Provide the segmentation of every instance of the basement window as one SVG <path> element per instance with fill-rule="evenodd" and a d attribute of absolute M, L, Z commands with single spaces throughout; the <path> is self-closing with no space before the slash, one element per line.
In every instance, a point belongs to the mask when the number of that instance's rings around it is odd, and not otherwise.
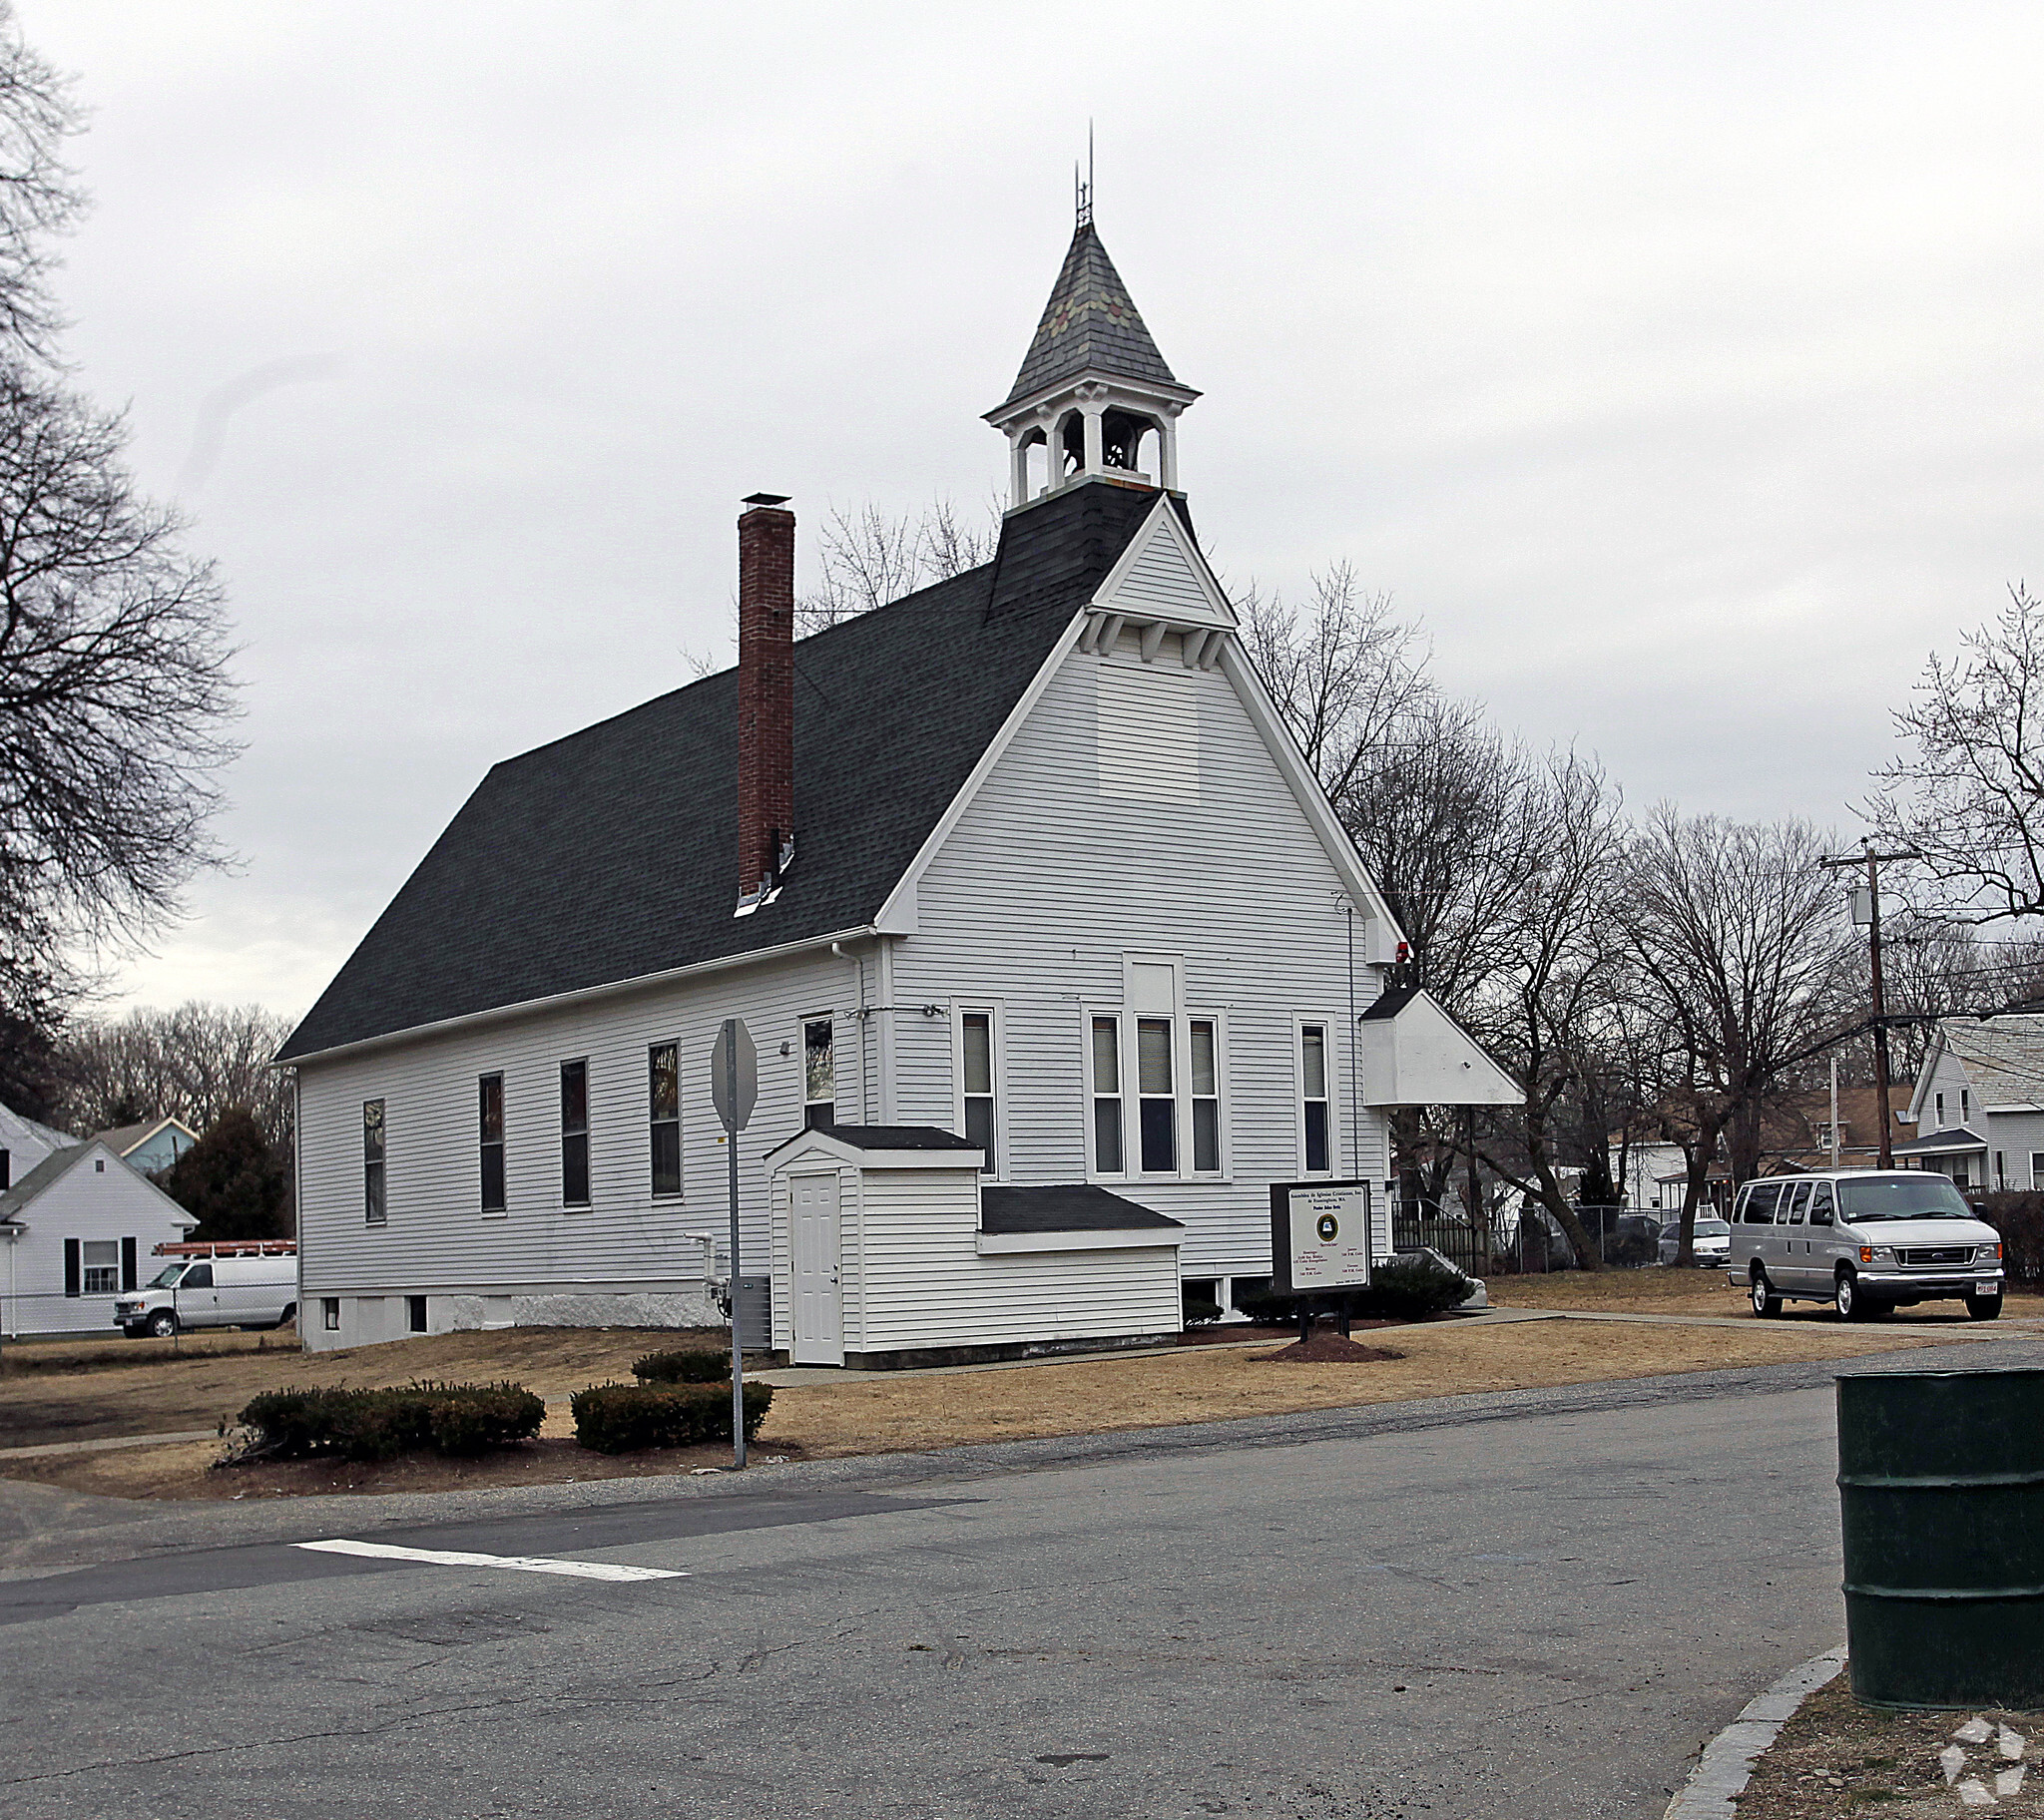
<path fill-rule="evenodd" d="M 803 1025 L 803 1081 L 804 1103 L 803 1130 L 828 1129 L 835 1121 L 834 1021 L 828 1017 L 805 1021 Z"/>
<path fill-rule="evenodd" d="M 381 1225 L 387 1222 L 385 1101 L 378 1099 L 363 1103 L 364 1212 L 366 1224 Z"/>
<path fill-rule="evenodd" d="M 407 1300 L 408 1331 L 415 1334 L 425 1334 L 428 1330 L 427 1296 L 423 1295 L 407 1295 Z"/>
<path fill-rule="evenodd" d="M 655 1196 L 676 1197 L 682 1193 L 682 1155 L 679 1081 L 679 1046 L 676 1041 L 652 1045 L 649 1051 L 649 1107 L 651 1157 L 651 1191 Z"/>
<path fill-rule="evenodd" d="M 338 1297 L 326 1297 L 321 1299 L 323 1330 L 329 1332 L 338 1332 L 340 1328 L 340 1301 Z"/>

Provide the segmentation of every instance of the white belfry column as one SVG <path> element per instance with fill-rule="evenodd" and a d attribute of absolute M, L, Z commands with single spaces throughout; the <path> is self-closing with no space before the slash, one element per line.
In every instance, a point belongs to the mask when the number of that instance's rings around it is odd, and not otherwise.
<path fill-rule="evenodd" d="M 1011 506 L 1018 507 L 1028 502 L 1027 428 L 1019 428 L 1011 435 Z"/>
<path fill-rule="evenodd" d="M 1083 406 L 1083 471 L 1091 475 L 1104 471 L 1103 406 L 1096 404 Z"/>
<path fill-rule="evenodd" d="M 1176 440 L 1176 413 L 1166 415 L 1161 419 L 1159 432 L 1160 448 L 1161 483 L 1165 489 L 1178 490 L 1178 474 Z"/>

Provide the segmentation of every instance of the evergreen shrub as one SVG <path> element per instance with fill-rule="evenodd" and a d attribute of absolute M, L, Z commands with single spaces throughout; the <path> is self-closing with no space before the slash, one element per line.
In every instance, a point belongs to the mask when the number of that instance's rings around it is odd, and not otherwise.
<path fill-rule="evenodd" d="M 1344 1309 L 1351 1319 L 1420 1320 L 1458 1306 L 1471 1292 L 1471 1279 L 1425 1253 L 1394 1256 L 1374 1264 L 1370 1286 L 1303 1298 L 1308 1308 L 1333 1312 Z M 1237 1306 L 1254 1321 L 1272 1324 L 1295 1323 L 1299 1317 L 1300 1298 L 1275 1293 L 1244 1293 L 1237 1297 Z"/>
<path fill-rule="evenodd" d="M 570 1398 L 578 1444 L 593 1451 L 614 1454 L 650 1449 L 732 1442 L 732 1402 L 729 1381 L 722 1384 L 627 1385 L 610 1383 L 585 1388 Z M 746 1440 L 753 1441 L 768 1412 L 772 1396 L 771 1386 L 748 1383 L 743 1390 Z"/>
<path fill-rule="evenodd" d="M 1979 1214 L 2000 1233 L 2003 1244 L 2003 1269 L 2009 1283 L 2044 1283 L 2044 1192 L 2023 1190 L 1989 1193 L 1978 1205 Z"/>
<path fill-rule="evenodd" d="M 729 1383 L 732 1375 L 730 1353 L 697 1348 L 656 1352 L 634 1361 L 632 1372 L 642 1384 L 676 1384 Z"/>
<path fill-rule="evenodd" d="M 288 1388 L 258 1395 L 244 1408 L 239 1419 L 257 1436 L 247 1457 L 278 1459 L 333 1456 L 353 1461 L 387 1460 L 406 1453 L 430 1451 L 453 1457 L 470 1457 L 537 1436 L 544 1417 L 544 1401 L 517 1384 L 464 1385 L 423 1381 L 395 1389 Z"/>

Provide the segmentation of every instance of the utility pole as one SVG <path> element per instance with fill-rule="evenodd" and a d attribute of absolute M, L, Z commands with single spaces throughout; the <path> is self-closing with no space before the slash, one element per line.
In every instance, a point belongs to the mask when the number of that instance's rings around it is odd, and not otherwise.
<path fill-rule="evenodd" d="M 1885 1170 L 1893 1167 L 1889 1099 L 1890 1069 L 1882 975 L 1879 885 L 1879 865 L 1922 857 L 1917 850 L 1875 851 L 1868 840 L 1863 840 L 1861 853 L 1828 858 L 1818 863 L 1828 870 L 1864 867 L 1866 884 L 1852 892 L 1852 920 L 1869 928 L 1871 1009 L 1875 1059 L 1877 1116 L 1879 1132 L 1877 1166 Z"/>

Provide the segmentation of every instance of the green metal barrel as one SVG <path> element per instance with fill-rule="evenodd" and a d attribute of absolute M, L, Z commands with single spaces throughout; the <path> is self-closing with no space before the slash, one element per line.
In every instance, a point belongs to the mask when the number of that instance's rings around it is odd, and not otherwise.
<path fill-rule="evenodd" d="M 1837 1379 L 1837 1422 L 1847 1633 L 1853 1694 L 1875 1705 L 1930 1708 L 2044 1706 L 2044 1370 L 1983 1370 L 1851 1375 Z"/>

